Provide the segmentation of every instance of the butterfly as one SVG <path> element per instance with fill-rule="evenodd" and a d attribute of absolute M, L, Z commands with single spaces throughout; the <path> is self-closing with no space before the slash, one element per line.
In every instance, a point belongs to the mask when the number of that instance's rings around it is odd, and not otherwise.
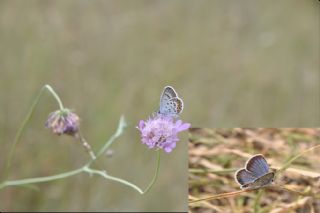
<path fill-rule="evenodd" d="M 246 163 L 244 168 L 240 169 L 235 173 L 235 177 L 236 181 L 240 184 L 240 188 L 243 189 L 255 189 L 266 186 L 272 183 L 274 179 L 275 173 L 273 172 L 269 172 L 269 166 L 263 155 L 259 154 L 255 155 L 249 159 Z"/>
<path fill-rule="evenodd" d="M 174 88 L 170 86 L 166 86 L 164 89 L 160 98 L 160 105 L 158 113 L 162 115 L 175 117 L 179 115 L 183 110 L 183 106 L 184 107 L 182 99 L 178 97 L 178 95 L 174 89 Z"/>

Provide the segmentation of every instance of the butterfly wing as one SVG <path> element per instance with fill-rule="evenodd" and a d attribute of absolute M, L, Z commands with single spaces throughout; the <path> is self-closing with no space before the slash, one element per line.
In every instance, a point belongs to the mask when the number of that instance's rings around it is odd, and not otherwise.
<path fill-rule="evenodd" d="M 173 98 L 172 98 L 167 102 L 160 106 L 160 114 L 165 115 L 175 116 L 182 112 L 183 108 L 183 101 L 179 97 L 175 97 Z"/>
<path fill-rule="evenodd" d="M 275 174 L 274 172 L 270 172 L 258 178 L 253 182 L 245 184 L 241 186 L 241 189 L 255 189 L 270 185 L 273 182 Z"/>
<path fill-rule="evenodd" d="M 244 169 L 242 169 L 238 170 L 235 174 L 235 178 L 237 182 L 241 185 L 243 185 L 254 182 L 257 178 L 258 177 L 256 177 L 250 172 Z"/>
<path fill-rule="evenodd" d="M 245 169 L 252 173 L 252 174 L 258 178 L 268 173 L 269 171 L 269 167 L 267 162 L 263 156 L 264 155 L 259 154 L 252 157 L 248 160 L 246 164 Z"/>
<path fill-rule="evenodd" d="M 160 106 L 159 113 L 163 115 L 170 115 L 175 116 L 183 111 L 183 103 L 182 99 L 178 97 L 178 95 L 174 89 L 174 88 L 170 86 L 166 86 L 164 89 L 160 98 Z"/>
<path fill-rule="evenodd" d="M 173 87 L 169 86 L 166 86 L 163 91 L 160 98 L 160 108 L 162 104 L 167 102 L 171 99 L 175 97 L 179 97 L 178 96 Z"/>

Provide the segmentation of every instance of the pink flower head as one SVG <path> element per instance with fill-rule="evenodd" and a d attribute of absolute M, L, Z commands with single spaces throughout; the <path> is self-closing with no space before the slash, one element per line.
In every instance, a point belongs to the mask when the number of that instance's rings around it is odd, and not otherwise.
<path fill-rule="evenodd" d="M 180 120 L 175 121 L 173 117 L 160 115 L 155 116 L 150 118 L 146 121 L 142 120 L 139 123 L 137 127 L 141 133 L 142 143 L 147 145 L 149 149 L 156 148 L 163 149 L 166 153 L 170 153 L 176 146 L 176 142 L 180 141 L 179 140 L 178 135 L 179 132 L 187 130 L 191 125 L 188 123 L 184 123 Z"/>
<path fill-rule="evenodd" d="M 76 136 L 79 130 L 80 120 L 77 114 L 74 113 L 67 109 L 63 109 L 65 110 L 58 110 L 51 113 L 49 115 L 45 125 L 46 128 L 50 128 L 53 132 L 55 134 L 62 135 L 60 134 L 65 134 L 73 136 Z"/>

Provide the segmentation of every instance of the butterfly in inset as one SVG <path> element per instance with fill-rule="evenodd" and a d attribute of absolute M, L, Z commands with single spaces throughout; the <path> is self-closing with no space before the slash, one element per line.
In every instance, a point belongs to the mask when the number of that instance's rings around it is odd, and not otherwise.
<path fill-rule="evenodd" d="M 249 159 L 246 163 L 244 168 L 240 169 L 235 173 L 235 177 L 236 181 L 240 184 L 240 188 L 243 189 L 256 189 L 269 185 L 273 182 L 275 174 L 274 172 L 269 172 L 269 166 L 263 155 L 259 154 L 255 155 Z"/>

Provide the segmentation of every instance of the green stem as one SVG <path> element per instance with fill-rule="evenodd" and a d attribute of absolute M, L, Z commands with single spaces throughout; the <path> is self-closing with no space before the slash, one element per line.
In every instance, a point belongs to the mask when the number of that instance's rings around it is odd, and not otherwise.
<path fill-rule="evenodd" d="M 159 150 L 157 150 L 157 157 L 156 170 L 154 175 L 151 181 L 147 187 L 144 191 L 140 188 L 134 184 L 130 182 L 123 179 L 112 176 L 107 174 L 106 171 L 96 170 L 89 168 L 91 167 L 86 166 L 84 167 L 84 171 L 89 173 L 90 174 L 96 174 L 101 176 L 107 179 L 115 181 L 121 183 L 130 187 L 134 189 L 140 193 L 141 194 L 146 194 L 152 187 L 156 181 L 157 180 L 160 164 L 160 156 L 161 154 Z"/>
<path fill-rule="evenodd" d="M 16 186 L 28 184 L 38 183 L 43 182 L 47 182 L 64 178 L 72 176 L 80 173 L 84 171 L 84 167 L 79 169 L 78 169 L 63 173 L 55 175 L 43 177 L 31 178 L 23 179 L 19 180 L 5 181 L 4 182 L 0 184 L 0 189 L 1 189 L 8 186 Z"/>
<path fill-rule="evenodd" d="M 161 156 L 160 150 L 157 150 L 157 159 L 156 170 L 152 180 L 148 186 L 144 191 L 143 194 L 146 194 L 152 187 L 156 181 L 157 180 L 160 164 L 160 154 Z"/>
<path fill-rule="evenodd" d="M 145 193 L 139 188 L 139 187 L 134 184 L 120 178 L 119 178 L 112 176 L 108 175 L 105 171 L 97 170 L 92 169 L 88 167 L 86 167 L 85 171 L 89 173 L 90 174 L 96 174 L 101 176 L 109 180 L 115 181 L 121 183 L 130 187 L 134 189 L 140 193 L 141 194 Z"/>
<path fill-rule="evenodd" d="M 58 103 L 59 105 L 60 110 L 64 110 L 64 107 L 60 98 L 50 85 L 48 85 L 48 84 L 43 87 L 46 88 L 54 97 Z"/>
<path fill-rule="evenodd" d="M 113 141 L 121 135 L 124 129 L 127 125 L 125 121 L 123 114 L 120 118 L 119 124 L 117 129 L 116 133 L 114 133 L 111 137 L 99 151 L 97 155 L 96 154 L 96 158 L 100 157 L 101 155 L 105 153 L 108 148 L 112 145 Z"/>
<path fill-rule="evenodd" d="M 96 158 L 95 154 L 90 145 L 83 136 L 80 130 L 79 131 L 79 132 L 77 136 L 77 137 L 80 141 L 87 152 L 90 156 L 92 161 L 94 161 Z"/>
<path fill-rule="evenodd" d="M 58 103 L 60 107 L 60 109 L 63 109 L 63 106 L 61 101 L 59 97 L 54 91 L 51 86 L 47 85 L 43 86 L 33 102 L 26 116 L 16 134 L 11 148 L 9 154 L 8 159 L 6 163 L 5 172 L 5 179 L 8 175 L 11 164 L 14 152 L 17 145 L 21 138 L 23 132 L 27 124 L 30 120 L 39 101 L 44 89 L 46 89 L 54 96 Z"/>

